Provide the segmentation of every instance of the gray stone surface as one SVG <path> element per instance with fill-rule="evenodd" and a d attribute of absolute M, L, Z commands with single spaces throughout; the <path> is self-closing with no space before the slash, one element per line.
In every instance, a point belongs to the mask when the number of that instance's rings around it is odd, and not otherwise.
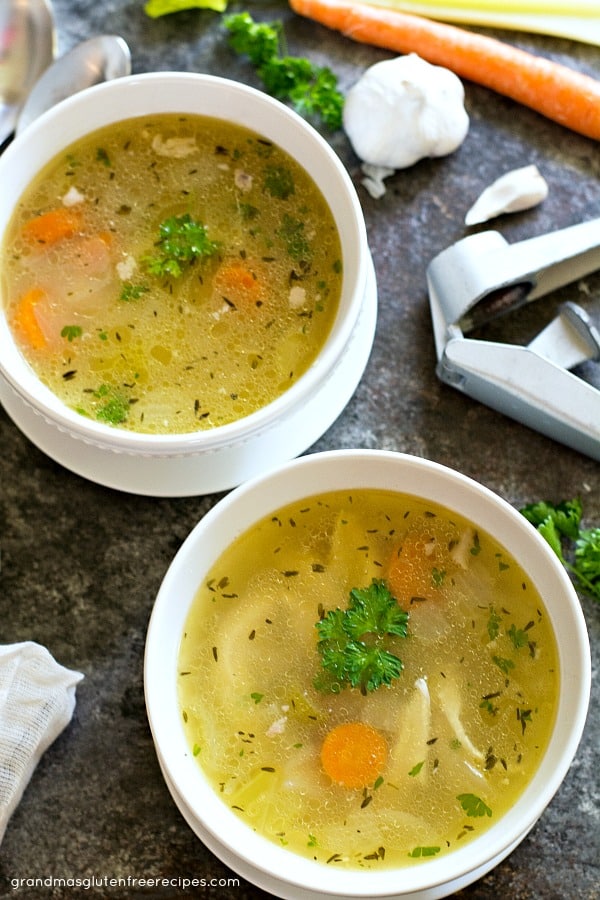
<path fill-rule="evenodd" d="M 73 722 L 45 754 L 9 826 L 0 851 L 0 898 L 60 898 L 204 897 L 258 900 L 266 894 L 244 882 L 201 889 L 101 886 L 94 888 L 13 886 L 13 879 L 192 878 L 225 879 L 236 877 L 206 850 L 181 818 L 160 775 L 145 715 L 142 674 L 145 633 L 155 594 L 175 551 L 195 523 L 218 500 L 217 496 L 171 500 L 134 497 L 106 489 L 72 475 L 35 449 L 0 410 L 0 638 L 3 643 L 33 639 L 47 646 L 58 661 L 84 673 Z M 341 133 L 331 139 L 359 188 L 379 282 L 380 308 L 375 346 L 365 376 L 349 406 L 311 451 L 340 447 L 389 448 L 437 460 L 479 480 L 516 506 L 542 498 L 559 499 L 582 495 L 588 523 L 600 523 L 599 464 L 459 394 L 438 382 L 423 271 L 431 257 L 464 235 L 463 214 L 483 188 L 505 170 L 536 162 L 550 185 L 550 196 L 540 208 L 493 223 L 511 242 L 600 215 L 598 145 L 474 84 L 465 84 L 471 129 L 463 148 L 447 159 L 426 161 L 393 177 L 385 197 L 375 202 L 361 189 L 358 164 Z M 494 871 L 459 894 L 471 900 L 591 900 L 600 896 L 598 651 L 600 647 L 600 604 L 582 597 L 594 658 L 594 682 L 591 709 L 583 741 L 563 786 L 526 840 Z M 54 0 L 61 52 L 97 32 L 119 33 L 131 44 L 135 72 L 178 69 L 226 75 L 257 85 L 253 73 L 227 49 L 218 14 L 192 11 L 153 22 L 143 14 L 143 0 Z M 248 3 L 256 16 L 284 18 L 291 53 L 309 54 L 334 68 L 347 88 L 366 66 L 389 54 L 356 44 L 291 15 L 283 2 Z M 557 303 L 568 298 L 590 305 L 600 290 L 599 275 L 567 288 L 489 331 L 491 337 L 525 342 L 548 320 Z M 498 36 L 600 76 L 597 47 L 506 31 Z"/>

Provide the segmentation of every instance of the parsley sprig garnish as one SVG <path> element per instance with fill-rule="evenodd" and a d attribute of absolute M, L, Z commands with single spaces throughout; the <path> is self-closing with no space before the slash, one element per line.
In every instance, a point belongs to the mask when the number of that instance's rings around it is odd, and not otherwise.
<path fill-rule="evenodd" d="M 552 548 L 564 566 L 573 576 L 577 587 L 593 598 L 600 601 L 600 526 L 582 530 L 581 523 L 583 513 L 582 504 L 578 498 L 553 504 L 547 500 L 525 506 L 520 511 L 545 539 Z"/>
<path fill-rule="evenodd" d="M 315 683 L 318 688 L 336 691 L 347 685 L 360 689 L 365 694 L 391 682 L 400 675 L 403 669 L 403 662 L 386 647 L 386 639 L 391 636 L 406 637 L 407 632 L 408 614 L 402 610 L 384 581 L 374 579 L 367 589 L 354 588 L 350 591 L 348 608 L 331 610 L 316 624 L 319 639 L 318 645 L 325 677 L 317 678 Z"/>
<path fill-rule="evenodd" d="M 337 86 L 337 76 L 327 67 L 317 66 L 306 58 L 287 55 L 285 51 L 285 38 L 281 22 L 256 23 L 248 12 L 225 16 L 223 22 L 229 33 L 229 43 L 233 50 L 240 55 L 246 55 L 255 68 L 267 92 L 277 99 L 289 101 L 300 114 L 308 118 L 319 117 L 330 129 L 335 130 L 341 128 L 344 99 Z"/>
<path fill-rule="evenodd" d="M 148 272 L 153 275 L 178 277 L 182 274 L 183 270 L 198 258 L 213 255 L 219 248 L 219 244 L 209 239 L 207 235 L 207 230 L 205 226 L 197 222 L 188 214 L 180 216 L 173 216 L 166 219 L 159 225 L 159 238 L 156 244 L 158 251 L 156 255 L 144 259 Z"/>

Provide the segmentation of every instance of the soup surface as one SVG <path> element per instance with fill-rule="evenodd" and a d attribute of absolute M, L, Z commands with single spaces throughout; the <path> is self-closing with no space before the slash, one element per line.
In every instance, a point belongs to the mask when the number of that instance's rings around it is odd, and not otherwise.
<path fill-rule="evenodd" d="M 178 686 L 182 716 L 190 748 L 223 801 L 258 832 L 304 856 L 335 866 L 373 868 L 410 864 L 452 851 L 497 821 L 527 785 L 547 745 L 555 717 L 559 678 L 556 642 L 539 595 L 520 566 L 493 539 L 453 513 L 405 495 L 370 490 L 322 494 L 281 509 L 238 538 L 219 559 L 192 603 L 180 648 Z"/>
<path fill-rule="evenodd" d="M 84 415 L 131 430 L 154 433 L 179 433 L 220 426 L 250 414 L 279 396 L 310 366 L 325 342 L 337 312 L 341 288 L 341 245 L 332 213 L 310 175 L 284 151 L 256 133 L 216 119 L 199 116 L 162 115 L 129 120 L 103 128 L 69 147 L 49 164 L 22 196 L 2 249 L 2 290 L 11 326 L 24 355 L 41 379 L 67 404 Z"/>

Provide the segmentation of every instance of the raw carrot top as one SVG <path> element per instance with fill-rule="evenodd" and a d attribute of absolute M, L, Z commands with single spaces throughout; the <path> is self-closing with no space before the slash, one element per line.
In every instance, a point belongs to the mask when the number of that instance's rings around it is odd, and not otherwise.
<path fill-rule="evenodd" d="M 360 722 L 340 724 L 328 732 L 323 742 L 321 752 L 321 760 L 324 771 L 334 782 L 351 789 L 358 789 L 374 783 L 384 767 L 387 757 L 387 743 L 382 734 L 370 725 Z"/>

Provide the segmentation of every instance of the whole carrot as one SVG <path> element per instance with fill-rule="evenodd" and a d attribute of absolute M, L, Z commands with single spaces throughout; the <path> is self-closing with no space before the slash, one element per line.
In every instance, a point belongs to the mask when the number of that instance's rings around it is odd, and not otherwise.
<path fill-rule="evenodd" d="M 289 0 L 291 8 L 297 13 L 335 30 L 356 41 L 369 44 L 400 53 L 415 53 L 432 64 L 446 67 L 462 78 L 472 81 L 513 99 L 570 129 L 593 139 L 600 140 L 600 81 L 563 65 L 527 52 L 490 37 L 415 15 L 347 0 Z"/>

